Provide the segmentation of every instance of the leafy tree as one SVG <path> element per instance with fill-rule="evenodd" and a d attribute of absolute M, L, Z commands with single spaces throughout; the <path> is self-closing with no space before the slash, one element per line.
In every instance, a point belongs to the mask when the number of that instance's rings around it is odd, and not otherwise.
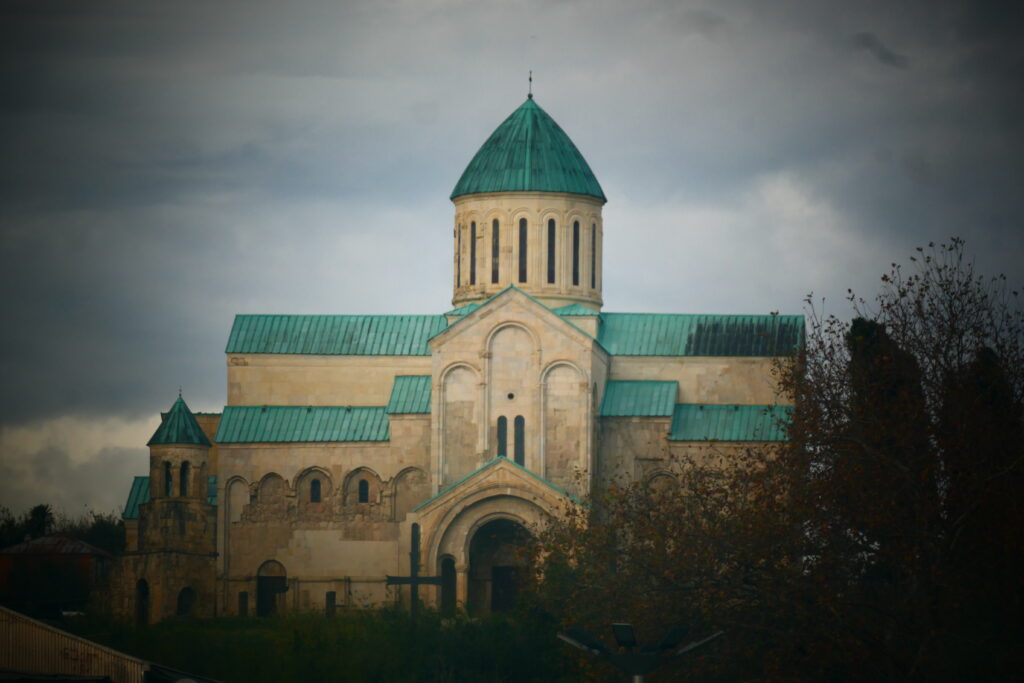
<path fill-rule="evenodd" d="M 672 623 L 689 624 L 696 635 L 720 626 L 729 634 L 696 661 L 675 665 L 696 680 L 998 680 L 1020 671 L 1024 649 L 1024 506 L 1019 499 L 1024 477 L 1024 316 L 1004 277 L 986 279 L 976 275 L 960 239 L 950 243 L 919 250 L 908 272 L 894 263 L 872 304 L 851 294 L 852 321 L 820 314 L 809 304 L 807 342 L 796 356 L 777 365 L 779 383 L 794 403 L 788 441 L 776 449 L 724 450 L 673 463 L 683 484 L 677 491 L 654 493 L 632 483 L 598 494 L 588 508 L 576 508 L 541 534 L 535 552 L 535 599 L 564 622 L 602 631 L 611 621 L 632 620 L 650 642 Z M 610 674 L 581 659 L 596 681 Z"/>

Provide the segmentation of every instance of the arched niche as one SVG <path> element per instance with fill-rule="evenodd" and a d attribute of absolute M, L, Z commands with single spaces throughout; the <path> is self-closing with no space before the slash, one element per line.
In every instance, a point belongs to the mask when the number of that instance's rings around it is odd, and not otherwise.
<path fill-rule="evenodd" d="M 581 493 L 579 474 L 587 469 L 587 455 L 588 412 L 589 402 L 586 379 L 577 367 L 568 363 L 558 363 L 547 369 L 544 378 L 544 427 L 545 477 L 554 484 L 577 495 Z"/>
<path fill-rule="evenodd" d="M 275 473 L 271 473 L 263 477 L 259 485 L 258 500 L 261 505 L 270 505 L 283 504 L 287 491 L 287 484 L 281 476 Z"/>
<path fill-rule="evenodd" d="M 372 470 L 366 467 L 361 467 L 351 472 L 346 478 L 344 497 L 346 508 L 378 506 L 382 500 L 383 484 L 379 476 Z"/>
<path fill-rule="evenodd" d="M 176 610 L 176 616 L 181 617 L 189 617 L 194 616 L 194 612 L 196 604 L 196 593 L 189 585 L 180 590 L 177 597 Z"/>
<path fill-rule="evenodd" d="M 394 481 L 394 520 L 401 522 L 412 509 L 429 498 L 431 493 L 430 480 L 426 472 L 418 468 L 409 468 L 400 472 Z"/>
<path fill-rule="evenodd" d="M 538 342 L 532 332 L 519 324 L 506 324 L 496 328 L 489 337 L 487 347 L 489 357 L 487 363 L 488 385 L 488 419 L 487 424 L 488 458 L 503 455 L 511 458 L 515 453 L 514 428 L 516 417 L 522 417 L 523 425 L 533 425 L 537 414 L 538 356 Z M 530 432 L 524 430 L 525 442 L 521 447 L 525 463 L 529 467 L 537 455 L 536 439 L 528 438 L 530 434 L 536 435 L 537 429 Z"/>
<path fill-rule="evenodd" d="M 317 467 L 304 470 L 295 478 L 295 491 L 300 505 L 321 505 L 327 503 L 333 493 L 333 486 L 331 478 L 327 470 Z"/>
<path fill-rule="evenodd" d="M 245 507 L 250 503 L 250 498 L 249 485 L 244 479 L 238 478 L 233 478 L 228 482 L 226 494 L 227 502 L 227 518 L 229 523 L 233 523 L 241 521 Z"/>
<path fill-rule="evenodd" d="M 441 473 L 442 487 L 451 484 L 474 471 L 477 466 L 477 452 L 480 392 L 478 375 L 475 370 L 461 363 L 444 372 L 442 381 L 441 416 L 441 448 L 442 452 Z"/>

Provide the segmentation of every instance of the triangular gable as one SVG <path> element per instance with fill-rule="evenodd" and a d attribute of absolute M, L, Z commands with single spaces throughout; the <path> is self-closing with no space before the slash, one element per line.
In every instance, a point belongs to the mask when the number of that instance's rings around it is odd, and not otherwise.
<path fill-rule="evenodd" d="M 571 316 L 563 317 L 558 314 L 535 298 L 514 285 L 510 285 L 483 302 L 475 309 L 467 313 L 460 319 L 455 321 L 445 329 L 440 331 L 428 341 L 432 349 L 438 344 L 468 329 L 476 322 L 493 310 L 495 306 L 502 305 L 510 297 L 519 296 L 532 303 L 539 317 L 545 317 L 554 327 L 559 327 L 567 332 L 577 333 L 583 337 L 586 341 L 591 342 L 597 347 L 602 348 L 600 342 L 592 335 L 571 321 Z"/>
<path fill-rule="evenodd" d="M 146 445 L 191 444 L 205 446 L 210 446 L 210 442 L 180 395 L 179 395 L 169 412 L 163 418 L 161 424 Z"/>
<path fill-rule="evenodd" d="M 476 470 L 441 490 L 434 496 L 415 507 L 412 511 L 417 512 L 435 502 L 452 494 L 459 489 L 471 482 L 475 482 L 480 479 L 486 477 L 488 472 L 500 466 L 510 466 L 516 470 L 525 473 L 530 477 L 556 493 L 567 498 L 577 504 L 581 502 L 561 488 L 521 465 L 504 457 L 500 456 L 493 459 Z"/>

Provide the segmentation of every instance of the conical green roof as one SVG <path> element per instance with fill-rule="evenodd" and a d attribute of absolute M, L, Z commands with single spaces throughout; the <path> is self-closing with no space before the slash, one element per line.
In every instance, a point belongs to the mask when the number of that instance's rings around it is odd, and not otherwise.
<path fill-rule="evenodd" d="M 146 446 L 173 444 L 196 444 L 206 446 L 211 446 L 209 441 L 180 395 L 166 415 L 165 415 L 161 424 L 148 442 Z"/>
<path fill-rule="evenodd" d="M 599 183 L 585 160 L 571 140 L 551 117 L 530 97 L 506 119 L 491 135 L 472 159 L 453 190 L 450 199 L 469 194 L 510 191 L 538 191 L 583 194 L 606 200 Z"/>

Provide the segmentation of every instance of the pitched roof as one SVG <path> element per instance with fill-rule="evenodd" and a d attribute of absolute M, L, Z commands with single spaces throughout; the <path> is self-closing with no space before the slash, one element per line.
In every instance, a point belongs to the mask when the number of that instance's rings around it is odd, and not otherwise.
<path fill-rule="evenodd" d="M 675 408 L 669 437 L 669 441 L 786 441 L 786 427 L 792 410 L 792 406 L 745 405 L 677 404 Z"/>
<path fill-rule="evenodd" d="M 625 381 L 611 380 L 606 383 L 600 414 L 603 417 L 628 416 L 669 417 L 673 415 L 679 384 L 675 381 Z"/>
<path fill-rule="evenodd" d="M 560 192 L 589 195 L 605 201 L 603 192 L 591 169 L 569 137 L 545 111 L 537 105 L 531 96 L 500 125 L 484 143 L 467 166 L 452 192 L 451 199 L 468 194 L 508 191 L 529 191 Z"/>
<path fill-rule="evenodd" d="M 594 316 L 600 317 L 600 313 L 579 304 L 572 304 L 552 309 L 553 312 L 561 316 L 585 316 L 589 317 Z"/>
<path fill-rule="evenodd" d="M 385 407 L 325 406 L 226 406 L 219 427 L 216 439 L 217 443 L 339 442 L 384 441 L 389 440 L 389 425 Z"/>
<path fill-rule="evenodd" d="M 64 534 L 51 534 L 26 541 L 0 550 L 0 554 L 11 555 L 96 555 L 108 558 L 112 557 L 108 552 L 83 541 L 72 538 Z"/>
<path fill-rule="evenodd" d="M 597 340 L 613 355 L 653 356 L 680 356 L 767 357 L 788 355 L 802 343 L 804 321 L 803 316 L 764 315 L 723 315 L 602 313 L 602 323 Z"/>
<path fill-rule="evenodd" d="M 225 353 L 338 355 L 430 355 L 427 340 L 448 326 L 444 315 L 236 315 Z"/>
<path fill-rule="evenodd" d="M 385 410 L 386 414 L 422 414 L 431 412 L 431 375 L 421 376 L 396 376 L 388 404 Z"/>
<path fill-rule="evenodd" d="M 163 415 L 161 424 L 146 445 L 183 444 L 196 444 L 210 447 L 210 443 L 200 426 L 180 395 L 166 415 Z"/>
<path fill-rule="evenodd" d="M 139 505 L 150 502 L 150 476 L 135 476 L 122 516 L 123 519 L 139 519 Z M 208 478 L 207 495 L 207 504 L 217 505 L 217 476 L 211 474 Z"/>

